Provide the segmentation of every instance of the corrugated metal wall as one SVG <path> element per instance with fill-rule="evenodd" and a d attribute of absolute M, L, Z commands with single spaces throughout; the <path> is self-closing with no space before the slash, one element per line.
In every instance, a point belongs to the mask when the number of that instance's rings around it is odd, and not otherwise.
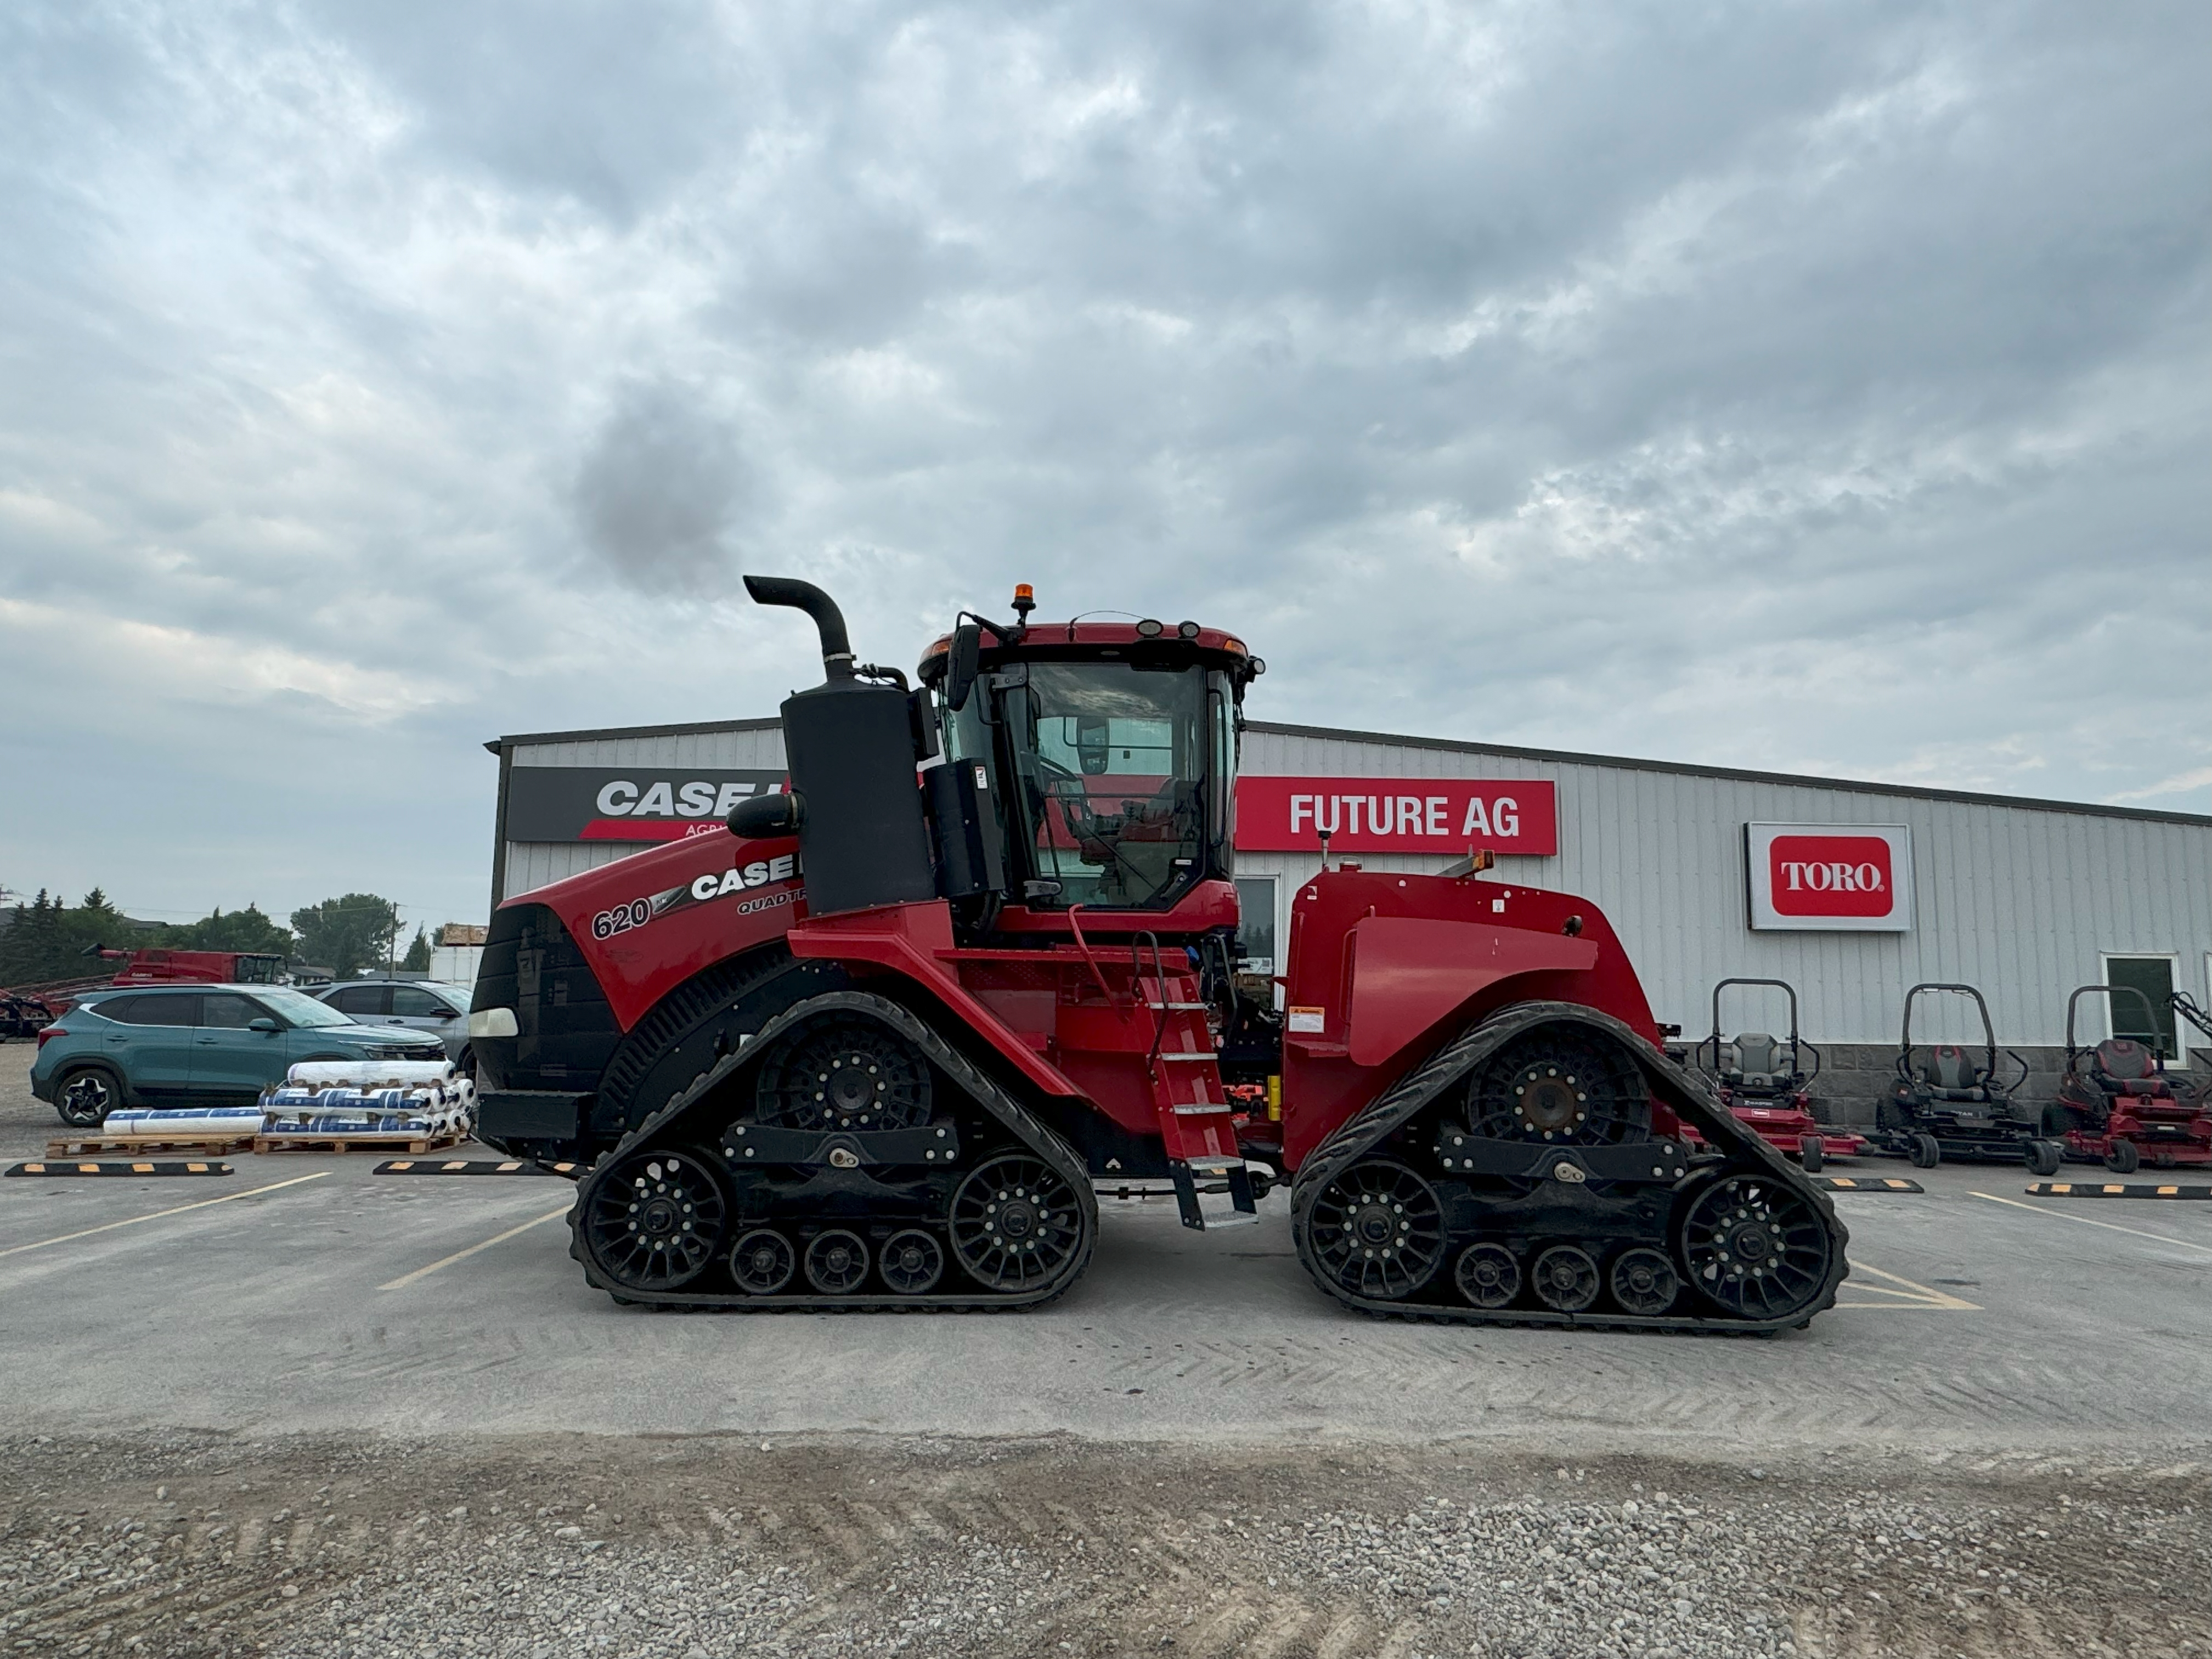
<path fill-rule="evenodd" d="M 1988 996 L 2001 1041 L 2018 1045 L 2061 1042 L 2065 994 L 2104 977 L 2100 953 L 2175 955 L 2178 986 L 2212 1005 L 2212 823 L 1947 799 L 1866 788 L 1734 778 L 1583 759 L 1538 758 L 1487 750 L 1320 733 L 1255 724 L 1244 738 L 1243 769 L 1249 775 L 1552 779 L 1557 785 L 1560 853 L 1556 859 L 1504 858 L 1493 878 L 1564 889 L 1589 897 L 1608 915 L 1632 953 L 1660 1018 L 1698 1035 L 1709 1026 L 1711 985 L 1728 975 L 1784 978 L 1798 988 L 1805 1036 L 1828 1043 L 1894 1043 L 1905 988 L 1923 981 L 1976 983 Z M 1754 933 L 1747 927 L 1742 829 L 1745 822 L 1907 823 L 1912 830 L 1917 918 L 1910 933 Z M 781 732 L 770 728 L 516 744 L 510 764 L 778 768 L 784 764 Z M 641 849 L 631 845 L 507 843 L 504 890 L 509 896 Z M 1243 853 L 1239 876 L 1277 875 L 1278 938 L 1286 941 L 1291 892 L 1319 866 L 1317 855 Z M 1732 999 L 1724 1012 L 1730 1030 L 1781 1023 L 1782 1009 Z M 1365 854 L 1369 868 L 1427 872 L 1448 863 L 1446 856 Z M 1930 1036 L 1973 1036 L 1947 997 Z"/>
<path fill-rule="evenodd" d="M 1698 1035 L 1711 1025 L 1711 985 L 1723 976 L 1781 977 L 1797 987 L 1805 1036 L 1822 1042 L 1895 1043 L 1905 988 L 1930 980 L 1977 984 L 1989 1000 L 2001 1042 L 2060 1042 L 2067 992 L 2104 978 L 2100 953 L 2177 955 L 2177 986 L 2207 1001 L 2207 952 L 2212 952 L 2212 823 L 1948 800 L 1869 789 L 1757 781 L 1277 730 L 1255 724 L 1244 740 L 1243 770 L 1251 775 L 1552 779 L 1557 785 L 1560 854 L 1555 859 L 1501 859 L 1496 878 L 1559 888 L 1589 897 L 1609 916 L 1632 953 L 1660 1018 Z M 1910 933 L 1754 933 L 1747 927 L 1742 828 L 1747 822 L 1906 823 L 1912 832 L 1917 917 Z M 1239 875 L 1277 872 L 1301 880 L 1319 866 L 1317 855 L 1239 854 Z M 1783 1012 L 1732 995 L 1723 1013 L 1731 1029 L 1781 1021 Z M 1445 856 L 1365 854 L 1371 868 L 1437 870 Z M 1933 1036 L 1968 1036 L 1961 999 L 1944 998 L 1948 1021 L 1930 1020 Z"/>
<path fill-rule="evenodd" d="M 780 769 L 786 764 L 781 730 L 772 725 L 744 729 L 590 738 L 579 740 L 518 743 L 513 746 L 508 763 L 514 767 L 697 767 L 726 769 Z M 651 843 L 606 842 L 538 843 L 511 842 L 506 843 L 501 897 L 510 897 L 646 849 Z"/>

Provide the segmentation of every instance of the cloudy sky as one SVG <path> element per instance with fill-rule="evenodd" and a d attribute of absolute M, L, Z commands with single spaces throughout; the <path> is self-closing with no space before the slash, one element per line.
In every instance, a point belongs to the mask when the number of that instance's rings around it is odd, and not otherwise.
<path fill-rule="evenodd" d="M 843 599 L 862 654 L 907 662 L 961 604 L 992 609 L 1029 579 L 1047 615 L 1108 607 L 1236 626 L 1270 659 L 1255 716 L 2201 811 L 2212 810 L 2211 7 L 2163 3 L 1115 4 L 66 3 L 0 9 L 0 884 L 108 890 L 149 916 L 373 888 L 429 921 L 483 913 L 495 765 L 480 744 L 502 732 L 761 714 L 813 673 L 803 625 L 742 603 L 740 569 L 809 575 Z"/>

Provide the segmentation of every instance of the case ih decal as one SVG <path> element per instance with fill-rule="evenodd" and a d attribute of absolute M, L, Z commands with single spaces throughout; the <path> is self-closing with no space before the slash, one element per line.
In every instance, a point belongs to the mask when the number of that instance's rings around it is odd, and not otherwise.
<path fill-rule="evenodd" d="M 1334 852 L 1464 853 L 1471 847 L 1522 855 L 1550 856 L 1557 853 L 1555 786 L 1549 780 L 1451 780 L 1431 778 L 1328 778 L 1244 775 L 1237 780 L 1237 847 L 1249 851 L 1317 851 L 1320 834 L 1327 832 Z"/>
<path fill-rule="evenodd" d="M 515 766 L 509 776 L 505 838 L 523 843 L 608 841 L 642 843 L 671 842 L 720 830 L 731 810 L 743 799 L 781 789 L 786 775 L 779 770 L 748 769 Z"/>
<path fill-rule="evenodd" d="M 1905 826 L 1773 824 L 1746 824 L 1749 927 L 1757 931 L 1910 931 L 1912 924 L 1912 870 L 1909 829 Z"/>
<path fill-rule="evenodd" d="M 592 917 L 591 932 L 594 939 L 605 940 L 678 910 L 772 884 L 795 884 L 801 870 L 797 854 L 784 854 L 769 860 L 757 860 L 719 872 L 705 872 L 689 883 L 601 910 Z M 799 891 L 795 884 L 747 900 L 737 908 L 740 915 L 791 904 Z"/>

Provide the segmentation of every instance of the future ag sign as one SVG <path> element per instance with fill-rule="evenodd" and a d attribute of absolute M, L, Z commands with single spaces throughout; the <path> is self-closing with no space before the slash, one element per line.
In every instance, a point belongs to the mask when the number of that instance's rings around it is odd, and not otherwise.
<path fill-rule="evenodd" d="M 786 775 L 780 770 L 693 768 L 547 767 L 516 766 L 509 773 L 505 837 L 518 843 L 608 841 L 638 843 L 672 842 L 720 829 L 730 811 L 745 797 L 781 789 Z"/>
<path fill-rule="evenodd" d="M 1906 826 L 1750 823 L 1745 825 L 1749 925 L 1755 931 L 1836 931 L 1909 932 L 1912 927 L 1913 897 L 1910 830 Z"/>
<path fill-rule="evenodd" d="M 1316 852 L 1325 833 L 1332 853 L 1389 852 L 1443 854 L 1486 848 L 1503 854 L 1550 856 L 1558 853 L 1555 787 L 1552 781 L 1531 779 L 1342 778 L 1246 775 L 1237 779 L 1237 847 L 1249 851 Z"/>

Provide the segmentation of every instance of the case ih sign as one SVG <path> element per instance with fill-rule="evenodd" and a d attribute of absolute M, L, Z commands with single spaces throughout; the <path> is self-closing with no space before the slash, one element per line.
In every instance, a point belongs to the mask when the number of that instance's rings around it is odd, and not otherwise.
<path fill-rule="evenodd" d="M 1318 851 L 1321 834 L 1328 833 L 1331 853 L 1368 852 L 1455 854 L 1484 848 L 1504 854 L 1552 856 L 1558 851 L 1554 784 L 1548 780 L 1449 780 L 1430 778 L 1326 778 L 1244 775 L 1236 781 L 1236 846 L 1248 851 Z"/>
<path fill-rule="evenodd" d="M 1904 826 L 1753 823 L 1745 825 L 1750 927 L 1759 931 L 1910 931 L 1912 925 L 1912 868 L 1909 829 Z"/>
<path fill-rule="evenodd" d="M 640 843 L 667 842 L 720 830 L 729 811 L 744 798 L 782 788 L 785 774 L 780 770 L 742 770 L 696 768 L 516 767 L 509 773 L 505 838 L 518 842 L 606 841 Z"/>

